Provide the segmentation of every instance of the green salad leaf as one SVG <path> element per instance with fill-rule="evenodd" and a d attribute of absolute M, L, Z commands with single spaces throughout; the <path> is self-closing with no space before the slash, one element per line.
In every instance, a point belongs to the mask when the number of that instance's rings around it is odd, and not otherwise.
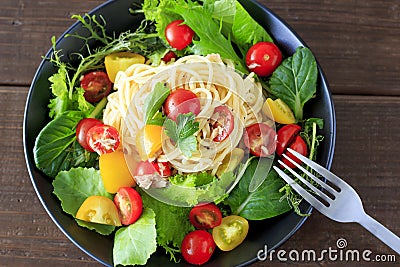
<path fill-rule="evenodd" d="M 78 122 L 84 117 L 84 113 L 79 111 L 68 111 L 60 115 L 46 125 L 39 134 L 36 139 L 34 149 L 34 158 L 36 166 L 40 169 L 47 175 L 51 177 L 55 177 L 59 171 L 67 170 L 73 167 L 78 167 L 93 166 L 97 157 L 97 153 L 89 153 L 79 145 L 76 139 L 75 128 Z"/>
<path fill-rule="evenodd" d="M 197 140 L 194 134 L 198 131 L 199 127 L 199 123 L 195 121 L 195 115 L 190 112 L 186 114 L 178 114 L 176 122 L 168 117 L 165 121 L 164 128 L 165 126 L 165 132 L 171 139 L 185 156 L 189 158 L 192 156 L 192 152 L 197 151 Z"/>
<path fill-rule="evenodd" d="M 156 239 L 156 219 L 155 221 L 156 213 L 150 208 L 144 208 L 141 216 L 135 223 L 125 227 L 123 227 L 116 231 L 114 240 L 113 255 L 114 266 L 121 265 L 144 265 L 150 257 L 156 250 L 157 246 Z"/>
<path fill-rule="evenodd" d="M 180 252 L 180 248 L 182 241 L 186 234 L 194 230 L 194 228 L 191 224 L 188 218 L 189 213 L 191 208 L 175 206 L 169 205 L 159 201 L 141 190 L 141 194 L 143 202 L 143 206 L 147 207 L 152 209 L 156 215 L 155 219 L 156 221 L 157 244 L 162 247 L 170 254 L 171 258 L 175 259 L 174 253 Z"/>
<path fill-rule="evenodd" d="M 248 166 L 238 185 L 224 201 L 224 204 L 229 205 L 233 213 L 250 220 L 261 220 L 277 216 L 290 210 L 291 208 L 286 199 L 281 200 L 284 194 L 278 191 L 286 184 L 273 169 L 268 174 L 264 172 L 264 173 L 257 172 L 257 174 L 267 176 L 260 186 L 253 192 L 249 192 L 249 185 L 253 178 L 259 164 L 262 165 L 264 159 L 260 158 L 259 160 L 252 160 Z"/>
<path fill-rule="evenodd" d="M 78 210 L 84 201 L 90 196 L 104 196 L 113 200 L 113 196 L 105 190 L 99 171 L 93 168 L 80 168 L 73 168 L 68 171 L 61 171 L 55 178 L 52 184 L 54 189 L 53 193 L 60 199 L 63 211 L 75 217 Z M 110 225 L 104 225 L 77 220 L 78 224 L 94 230 L 101 234 L 106 235 L 110 234 L 114 231 L 115 227 Z"/>
<path fill-rule="evenodd" d="M 166 98 L 170 95 L 171 91 L 165 84 L 160 82 L 155 85 L 153 91 L 151 91 L 145 100 L 143 108 L 144 112 L 144 120 L 145 124 L 153 124 L 162 126 L 164 122 L 165 118 L 159 110 L 160 110 Z"/>
<path fill-rule="evenodd" d="M 285 59 L 282 63 L 273 73 L 269 81 L 270 91 L 273 95 L 279 98 L 287 104 L 292 110 L 297 120 L 303 120 L 303 110 L 304 104 L 314 96 L 316 92 L 316 85 L 318 72 L 316 62 L 312 53 L 307 47 L 299 47 L 293 55 Z"/>

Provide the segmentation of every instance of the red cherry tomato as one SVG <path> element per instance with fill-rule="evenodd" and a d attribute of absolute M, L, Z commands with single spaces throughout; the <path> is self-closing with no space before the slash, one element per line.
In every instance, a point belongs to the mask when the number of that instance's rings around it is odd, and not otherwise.
<path fill-rule="evenodd" d="M 94 71 L 84 75 L 80 83 L 81 87 L 85 90 L 84 95 L 85 99 L 89 102 L 93 103 L 99 101 L 110 93 L 112 88 L 112 84 L 108 77 L 106 73 L 102 71 Z"/>
<path fill-rule="evenodd" d="M 278 156 L 282 155 L 286 149 L 291 143 L 297 134 L 300 132 L 301 128 L 299 125 L 293 124 L 288 124 L 279 129 L 277 133 L 277 137 L 276 152 Z"/>
<path fill-rule="evenodd" d="M 166 53 L 162 59 L 163 61 L 167 63 L 171 61 L 173 59 L 177 60 L 175 59 L 177 59 L 177 55 L 172 51 L 170 51 Z"/>
<path fill-rule="evenodd" d="M 275 152 L 276 142 L 276 131 L 266 124 L 262 123 L 256 123 L 251 125 L 246 128 L 246 132 L 244 138 L 244 142 L 246 147 L 250 149 L 250 153 L 255 156 L 264 157 L 268 156 Z"/>
<path fill-rule="evenodd" d="M 218 142 L 220 142 L 226 139 L 234 129 L 234 118 L 232 113 L 228 107 L 224 106 L 218 106 L 214 109 L 214 113 L 211 118 L 212 128 L 212 130 L 216 129 L 220 129 L 218 135 L 213 138 L 213 141 Z"/>
<path fill-rule="evenodd" d="M 215 250 L 216 245 L 211 234 L 205 230 L 196 230 L 187 234 L 184 238 L 181 245 L 181 252 L 184 258 L 187 262 L 191 264 L 200 265 L 206 263 L 210 259 L 212 255 Z"/>
<path fill-rule="evenodd" d="M 76 128 L 76 137 L 79 144 L 86 150 L 90 152 L 94 152 L 94 151 L 88 144 L 86 140 L 86 138 L 88 130 L 94 126 L 103 124 L 101 121 L 93 118 L 85 118 L 81 120 L 80 120 Z"/>
<path fill-rule="evenodd" d="M 118 210 L 120 220 L 123 225 L 129 225 L 135 222 L 141 216 L 143 207 L 142 199 L 139 193 L 134 189 L 130 187 L 121 187 L 119 189 L 114 197 L 114 202 Z"/>
<path fill-rule="evenodd" d="M 167 177 L 171 176 L 171 171 L 170 167 L 167 162 L 150 162 L 147 160 L 145 161 L 140 161 L 136 167 L 134 174 L 134 176 L 140 176 L 152 174 L 157 173 L 163 177 Z"/>
<path fill-rule="evenodd" d="M 101 155 L 102 154 L 110 153 L 116 150 L 120 143 L 120 139 L 119 135 L 118 130 L 113 127 L 108 125 L 103 124 L 101 125 L 97 125 L 90 128 L 87 133 L 86 137 L 86 141 L 90 148 L 94 151 Z"/>
<path fill-rule="evenodd" d="M 213 203 L 209 203 L 207 204 L 200 204 L 192 208 L 189 214 L 189 219 L 191 223 L 195 228 L 200 229 L 210 229 L 215 227 L 221 224 L 222 218 L 222 214 L 219 208 Z"/>
<path fill-rule="evenodd" d="M 176 50 L 181 50 L 185 48 L 191 43 L 192 43 L 193 37 L 195 33 L 194 32 L 190 27 L 185 24 L 183 24 L 184 20 L 175 20 L 168 24 L 165 30 L 165 35 L 166 39 L 171 46 L 172 47 L 178 49 Z"/>
<path fill-rule="evenodd" d="M 274 43 L 270 42 L 259 42 L 252 46 L 248 51 L 246 55 L 246 64 L 249 70 L 253 72 L 259 76 L 268 76 L 272 74 L 275 69 L 279 66 L 282 61 L 282 55 L 278 47 Z"/>
<path fill-rule="evenodd" d="M 299 135 L 297 135 L 292 142 L 289 147 L 290 148 L 294 150 L 304 156 L 307 156 L 308 152 L 307 146 L 303 138 Z M 286 158 L 282 158 L 282 162 L 286 164 L 289 168 L 296 168 L 296 166 L 287 159 Z M 294 155 L 289 152 L 286 152 L 286 155 L 295 161 L 295 162 L 300 164 L 301 162 L 301 160 L 297 159 Z"/>
<path fill-rule="evenodd" d="M 164 103 L 164 110 L 167 116 L 173 120 L 176 121 L 177 116 L 180 114 L 185 114 L 191 112 L 197 116 L 200 112 L 200 101 L 196 95 L 192 91 L 183 89 L 177 89 L 170 94 L 167 98 Z"/>

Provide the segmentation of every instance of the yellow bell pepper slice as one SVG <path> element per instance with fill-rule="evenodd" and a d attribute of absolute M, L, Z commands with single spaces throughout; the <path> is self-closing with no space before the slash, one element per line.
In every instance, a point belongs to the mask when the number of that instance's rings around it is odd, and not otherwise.
<path fill-rule="evenodd" d="M 145 125 L 138 133 L 136 139 L 136 147 L 138 151 L 140 157 L 142 161 L 152 158 L 156 156 L 157 152 L 159 152 L 162 147 L 162 143 L 163 127 L 156 125 Z"/>

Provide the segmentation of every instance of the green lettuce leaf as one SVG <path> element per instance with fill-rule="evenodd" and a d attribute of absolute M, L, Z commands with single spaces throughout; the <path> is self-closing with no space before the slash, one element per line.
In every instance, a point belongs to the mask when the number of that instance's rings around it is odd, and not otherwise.
<path fill-rule="evenodd" d="M 55 178 L 52 184 L 54 189 L 53 193 L 58 197 L 61 202 L 61 206 L 64 211 L 74 217 L 82 204 L 89 196 L 104 196 L 113 200 L 113 196 L 105 190 L 99 171 L 93 168 L 79 168 L 73 168 L 68 171 L 61 171 Z M 107 235 L 113 232 L 115 228 L 114 226 L 91 223 L 78 220 L 77 221 L 79 225 L 92 229 L 103 235 Z"/>
<path fill-rule="evenodd" d="M 144 265 L 150 257 L 156 250 L 157 246 L 156 239 L 156 225 L 155 214 L 153 210 L 149 208 L 144 208 L 141 216 L 135 223 L 130 225 L 127 227 L 122 227 L 116 232 L 114 240 L 113 255 L 114 266 L 121 265 Z"/>
<path fill-rule="evenodd" d="M 303 110 L 304 104 L 314 96 L 316 92 L 316 85 L 318 72 L 315 59 L 311 51 L 305 47 L 299 47 L 293 55 L 284 60 L 280 66 L 273 73 L 269 81 L 270 91 L 273 95 L 285 102 L 292 110 L 297 120 L 303 120 Z"/>
<path fill-rule="evenodd" d="M 291 208 L 287 201 L 283 198 L 284 194 L 278 191 L 286 184 L 274 170 L 272 170 L 268 173 L 263 173 L 267 177 L 257 189 L 253 192 L 249 192 L 249 185 L 254 178 L 253 177 L 256 172 L 258 164 L 264 164 L 262 158 L 259 160 L 252 160 L 248 166 L 238 185 L 223 202 L 228 205 L 229 205 L 233 213 L 250 220 L 261 220 L 277 216 L 290 210 Z M 261 175 L 258 171 L 257 173 Z"/>
<path fill-rule="evenodd" d="M 165 249 L 170 254 L 171 258 L 174 258 L 174 253 L 180 251 L 180 246 L 185 235 L 194 229 L 190 222 L 188 218 L 189 213 L 191 209 L 190 207 L 182 207 L 169 205 L 159 201 L 145 193 L 146 192 L 141 192 L 144 207 L 147 207 L 152 209 L 156 215 L 156 224 L 157 240 L 157 244 Z"/>

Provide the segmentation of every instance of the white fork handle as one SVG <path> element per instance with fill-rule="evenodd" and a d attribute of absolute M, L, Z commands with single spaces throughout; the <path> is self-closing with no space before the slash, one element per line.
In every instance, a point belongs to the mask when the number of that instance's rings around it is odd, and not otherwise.
<path fill-rule="evenodd" d="M 399 254 L 400 254 L 400 238 L 372 217 L 365 213 L 363 214 L 366 216 L 361 216 L 357 222 L 387 245 Z"/>

